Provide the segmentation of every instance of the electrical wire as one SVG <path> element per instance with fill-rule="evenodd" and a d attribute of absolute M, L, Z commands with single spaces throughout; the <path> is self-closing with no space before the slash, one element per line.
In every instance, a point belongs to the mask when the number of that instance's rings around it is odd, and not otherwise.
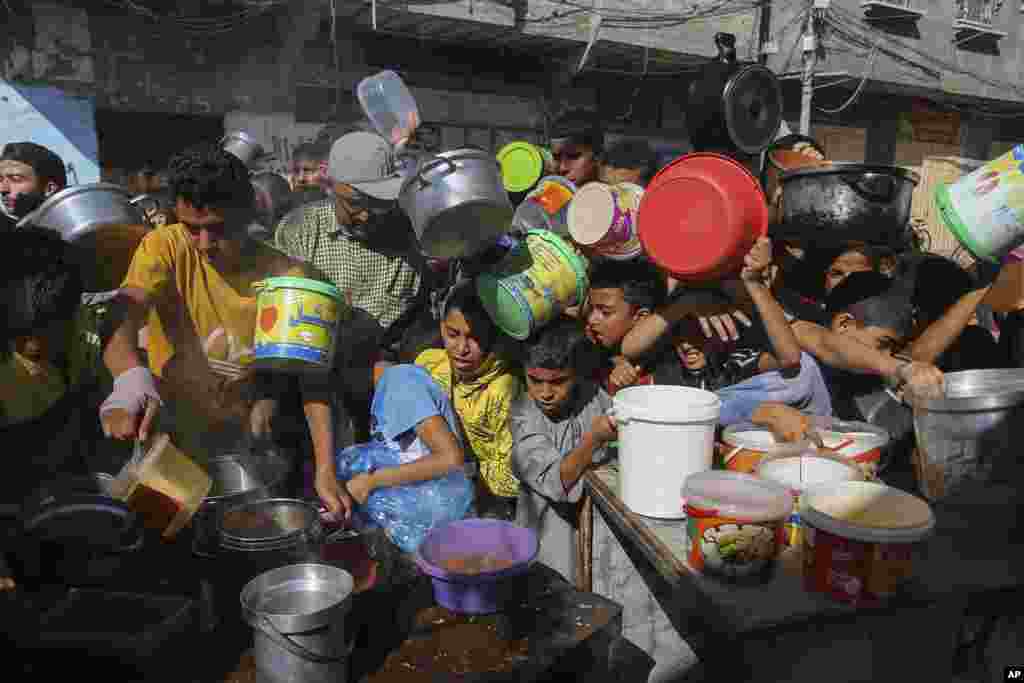
<path fill-rule="evenodd" d="M 871 75 L 873 75 L 875 65 L 878 52 L 876 45 L 872 50 L 869 62 L 857 87 L 847 100 L 842 105 L 835 109 L 831 109 L 820 107 L 815 107 L 820 111 L 827 114 L 834 115 L 840 114 L 855 103 L 858 99 Z"/>

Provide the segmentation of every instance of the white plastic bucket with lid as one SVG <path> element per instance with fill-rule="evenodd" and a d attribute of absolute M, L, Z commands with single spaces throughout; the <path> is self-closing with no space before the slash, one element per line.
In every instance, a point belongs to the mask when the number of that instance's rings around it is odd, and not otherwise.
<path fill-rule="evenodd" d="M 656 518 L 681 519 L 686 516 L 679 499 L 679 491 L 689 475 L 711 469 L 713 456 L 714 434 L 720 412 L 720 400 L 714 393 L 698 389 L 669 386 L 637 386 L 618 391 L 613 400 L 613 413 L 618 425 L 621 495 L 624 503 L 635 513 Z"/>
<path fill-rule="evenodd" d="M 756 471 L 757 475 L 766 480 L 783 485 L 793 494 L 796 508 L 786 521 L 784 542 L 788 545 L 798 546 L 802 538 L 802 522 L 799 515 L 800 495 L 813 486 L 848 481 L 859 481 L 864 479 L 864 475 L 857 463 L 837 455 L 819 454 L 812 450 L 806 453 L 794 456 L 769 456 L 761 462 Z"/>

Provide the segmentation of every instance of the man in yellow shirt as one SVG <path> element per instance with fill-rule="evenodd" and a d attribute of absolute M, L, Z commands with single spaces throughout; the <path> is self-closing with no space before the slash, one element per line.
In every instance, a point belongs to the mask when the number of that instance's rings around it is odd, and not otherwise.
<path fill-rule="evenodd" d="M 247 228 L 253 216 L 254 198 L 248 170 L 239 160 L 214 145 L 201 145 L 181 153 L 170 162 L 170 185 L 176 199 L 178 223 L 151 231 L 138 247 L 120 291 L 123 308 L 103 358 L 115 379 L 113 391 L 100 410 L 105 435 L 118 439 L 147 438 L 156 413 L 166 396 L 174 418 L 176 444 L 201 461 L 208 451 L 224 445 L 216 441 L 226 424 L 248 425 L 248 403 L 238 382 L 213 373 L 210 360 L 220 370 L 242 367 L 251 356 L 256 319 L 256 302 L 251 283 L 274 275 L 310 275 L 301 264 L 248 237 Z M 350 512 L 351 500 L 335 476 L 332 418 L 327 397 L 321 391 L 303 391 L 304 410 L 311 434 L 316 465 L 315 488 L 331 513 Z M 138 354 L 139 329 L 147 327 L 148 369 Z"/>

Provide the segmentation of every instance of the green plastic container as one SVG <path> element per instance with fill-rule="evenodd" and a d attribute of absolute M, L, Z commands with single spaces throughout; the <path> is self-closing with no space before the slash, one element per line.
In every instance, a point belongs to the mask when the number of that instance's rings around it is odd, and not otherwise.
<path fill-rule="evenodd" d="M 499 263 L 494 272 L 481 274 L 477 279 L 477 291 L 483 305 L 499 328 L 514 339 L 523 340 L 554 319 L 563 311 L 582 302 L 589 287 L 588 260 L 567 242 L 548 230 L 530 230 L 522 241 Z"/>
<path fill-rule="evenodd" d="M 944 222 L 956 239 L 976 258 L 998 264 L 1024 242 L 1024 145 L 1018 145 L 1012 150 L 961 178 L 951 185 L 940 185 L 935 189 L 934 200 Z"/>
<path fill-rule="evenodd" d="M 545 163 L 550 163 L 552 159 L 550 151 L 546 149 L 527 142 L 517 141 L 508 144 L 501 148 L 496 156 L 499 162 L 504 186 L 507 192 L 524 192 L 531 189 L 544 174 Z"/>

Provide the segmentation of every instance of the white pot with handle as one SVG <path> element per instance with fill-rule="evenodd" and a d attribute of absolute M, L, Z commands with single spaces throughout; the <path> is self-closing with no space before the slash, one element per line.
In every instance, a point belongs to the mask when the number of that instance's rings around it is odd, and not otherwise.
<path fill-rule="evenodd" d="M 618 426 L 620 470 L 620 495 L 629 509 L 638 514 L 665 519 L 683 519 L 685 515 L 679 493 L 688 475 L 712 469 L 714 436 L 720 412 L 720 400 L 714 393 L 694 388 L 655 385 L 628 388 L 617 392 L 613 400 L 612 414 Z"/>

